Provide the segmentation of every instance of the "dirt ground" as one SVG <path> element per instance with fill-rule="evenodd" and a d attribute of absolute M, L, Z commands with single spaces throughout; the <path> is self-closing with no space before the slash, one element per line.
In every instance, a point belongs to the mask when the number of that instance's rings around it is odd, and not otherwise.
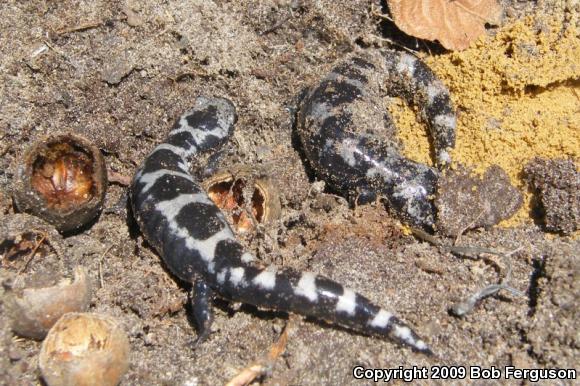
<path fill-rule="evenodd" d="M 7 1 L 0 2 L 0 244 L 31 231 L 44 231 L 48 236 L 24 271 L 21 261 L 1 265 L 0 282 L 39 271 L 69 274 L 77 264 L 87 268 L 95 288 L 90 311 L 114 316 L 123 325 L 131 344 L 130 368 L 121 385 L 222 385 L 244 368 L 265 355 L 289 322 L 290 334 L 286 350 L 260 382 L 275 385 L 367 384 L 352 377 L 352 367 L 387 368 L 442 365 L 533 368 L 580 368 L 580 266 L 578 237 L 545 233 L 538 219 L 530 216 L 531 197 L 520 174 L 524 162 L 534 156 L 580 158 L 578 135 L 580 62 L 578 47 L 580 6 L 577 1 L 503 1 L 507 13 L 502 27 L 496 27 L 465 53 L 448 53 L 436 44 L 420 41 L 397 32 L 392 23 L 375 15 L 387 11 L 380 1 L 219 0 L 131 1 Z M 79 133 L 97 144 L 105 156 L 110 172 L 129 178 L 150 150 L 162 141 L 174 119 L 189 107 L 197 95 L 225 96 L 233 101 L 238 111 L 237 129 L 224 154 L 223 166 L 242 164 L 257 175 L 267 174 L 279 190 L 281 219 L 244 237 L 249 249 L 265 262 L 323 274 L 353 288 L 408 321 L 430 344 L 437 356 L 427 357 L 390 342 L 322 323 L 218 300 L 213 333 L 206 343 L 194 348 L 195 329 L 186 309 L 188 286 L 172 277 L 141 236 L 126 207 L 126 185 L 111 182 L 102 214 L 89 228 L 63 238 L 48 225 L 29 215 L 15 213 L 11 197 L 12 182 L 24 148 L 45 135 L 60 132 Z M 351 208 L 345 199 L 315 188 L 292 132 L 294 102 L 301 91 L 321 78 L 335 62 L 349 53 L 381 46 L 417 50 L 449 86 L 460 115 L 456 159 L 475 168 L 485 168 L 494 157 L 526 196 L 527 204 L 512 222 L 497 228 L 467 232 L 457 243 L 516 252 L 504 259 L 488 254 L 479 259 L 462 257 L 412 236 L 377 203 Z M 39 385 L 38 355 L 41 343 L 13 335 L 2 300 L 4 289 L 0 287 L 0 385 Z M 493 63 L 501 55 L 513 57 L 528 39 L 531 46 L 556 47 L 554 77 L 539 80 L 507 66 L 518 77 L 506 78 L 486 69 L 481 52 Z M 450 315 L 449 307 L 486 286 L 498 283 L 512 268 L 508 284 L 526 295 L 517 296 L 505 291 L 485 299 L 463 319 Z M 407 121 L 408 112 L 401 110 L 400 138 L 408 149 L 415 136 L 403 132 L 426 130 Z M 549 112 L 542 116 L 530 107 L 516 109 L 520 102 L 530 106 L 539 101 Z M 491 119 L 509 103 L 514 112 L 499 119 Z M 471 92 L 481 86 L 469 80 L 475 72 L 485 86 L 480 94 Z M 428 143 L 418 139 L 417 149 L 428 155 Z M 488 118 L 469 114 L 489 111 Z M 548 132 L 536 128 L 553 123 Z M 453 239 L 441 239 L 448 246 Z"/>

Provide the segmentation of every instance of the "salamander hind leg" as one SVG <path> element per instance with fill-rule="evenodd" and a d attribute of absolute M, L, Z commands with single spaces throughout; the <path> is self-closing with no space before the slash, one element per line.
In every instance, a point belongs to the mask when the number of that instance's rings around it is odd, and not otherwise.
<path fill-rule="evenodd" d="M 191 299 L 192 312 L 196 323 L 197 331 L 198 336 L 193 345 L 197 345 L 204 342 L 209 336 L 211 332 L 211 328 L 213 321 L 213 311 L 212 307 L 213 291 L 202 278 L 194 281 L 192 290 Z"/>

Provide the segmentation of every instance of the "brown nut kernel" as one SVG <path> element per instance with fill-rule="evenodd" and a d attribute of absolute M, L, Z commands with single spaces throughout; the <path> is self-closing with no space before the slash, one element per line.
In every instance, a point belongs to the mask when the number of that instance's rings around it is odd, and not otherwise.
<path fill-rule="evenodd" d="M 84 225 L 96 216 L 102 207 L 107 186 L 107 179 L 105 162 L 98 148 L 85 138 L 75 135 L 63 134 L 44 138 L 36 143 L 24 154 L 24 162 L 18 167 L 14 196 L 17 207 L 23 211 L 31 213 L 46 220 L 55 226 L 59 231 L 64 232 L 78 228 Z"/>
<path fill-rule="evenodd" d="M 43 342 L 39 357 L 39 365 L 43 378 L 49 386 L 70 386 L 74 385 L 93 386 L 113 386 L 118 384 L 121 378 L 128 368 L 130 348 L 128 338 L 117 322 L 110 316 L 88 313 L 67 313 L 52 328 Z"/>
<path fill-rule="evenodd" d="M 221 209 L 230 214 L 235 231 L 239 233 L 245 233 L 252 230 L 256 224 L 262 223 L 266 224 L 279 218 L 281 213 L 279 193 L 268 177 L 263 175 L 258 177 L 253 176 L 249 169 L 238 168 L 233 170 L 220 170 L 203 182 L 203 186 L 206 190 L 211 200 Z M 253 188 L 247 189 L 247 186 L 253 184 Z M 246 205 L 246 201 L 252 203 Z"/>
<path fill-rule="evenodd" d="M 12 320 L 12 330 L 22 336 L 40 340 L 44 338 L 50 329 L 61 316 L 69 312 L 85 311 L 89 306 L 91 298 L 91 290 L 90 281 L 84 268 L 76 267 L 73 281 L 66 279 L 51 287 L 16 289 L 7 289 L 5 299 L 6 309 Z"/>

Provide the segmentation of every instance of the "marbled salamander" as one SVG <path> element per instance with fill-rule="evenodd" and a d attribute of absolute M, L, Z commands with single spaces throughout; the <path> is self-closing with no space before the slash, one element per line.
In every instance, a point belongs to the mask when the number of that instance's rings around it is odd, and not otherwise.
<path fill-rule="evenodd" d="M 455 144 L 456 116 L 450 100 L 449 92 L 442 83 L 424 63 L 409 54 L 393 51 L 373 51 L 358 55 L 341 63 L 302 99 L 298 114 L 298 132 L 308 160 L 317 173 L 335 189 L 350 193 L 358 193 L 363 200 L 372 200 L 379 194 L 387 199 L 389 208 L 406 222 L 424 228 L 433 228 L 436 214 L 433 200 L 439 175 L 438 170 L 403 157 L 387 138 L 376 134 L 386 127 L 391 132 L 395 130 L 392 119 L 384 107 L 376 103 L 385 92 L 391 96 L 401 97 L 418 108 L 422 119 L 428 123 L 436 155 L 438 166 L 443 167 L 450 163 L 449 151 Z"/>
<path fill-rule="evenodd" d="M 192 308 L 198 327 L 198 340 L 204 340 L 209 335 L 212 319 L 211 300 L 214 292 L 224 298 L 254 305 L 261 308 L 292 312 L 332 322 L 369 335 L 385 336 L 427 354 L 432 352 L 413 330 L 391 313 L 371 303 L 368 299 L 329 279 L 309 272 L 300 273 L 289 269 L 262 266 L 251 254 L 247 253 L 236 239 L 222 212 L 210 199 L 190 172 L 190 164 L 201 151 L 214 150 L 225 141 L 232 132 L 235 119 L 235 108 L 227 99 L 198 97 L 192 109 L 180 117 L 164 142 L 152 151 L 134 177 L 131 189 L 131 199 L 133 212 L 145 237 L 162 257 L 168 267 L 177 277 L 193 284 Z"/>

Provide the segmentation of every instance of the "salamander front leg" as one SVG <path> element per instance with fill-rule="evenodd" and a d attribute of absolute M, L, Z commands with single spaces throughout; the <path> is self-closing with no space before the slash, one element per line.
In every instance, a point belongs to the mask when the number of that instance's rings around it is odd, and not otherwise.
<path fill-rule="evenodd" d="M 364 205 L 373 202 L 377 199 L 377 190 L 367 186 L 361 186 L 356 189 L 357 195 L 351 198 L 352 202 L 350 202 L 356 206 L 359 205 Z"/>
<path fill-rule="evenodd" d="M 211 327 L 213 320 L 213 311 L 211 303 L 213 299 L 213 291 L 203 279 L 196 279 L 194 282 L 191 297 L 191 302 L 193 314 L 197 326 L 197 337 L 193 345 L 196 346 L 205 341 L 211 332 Z"/>

